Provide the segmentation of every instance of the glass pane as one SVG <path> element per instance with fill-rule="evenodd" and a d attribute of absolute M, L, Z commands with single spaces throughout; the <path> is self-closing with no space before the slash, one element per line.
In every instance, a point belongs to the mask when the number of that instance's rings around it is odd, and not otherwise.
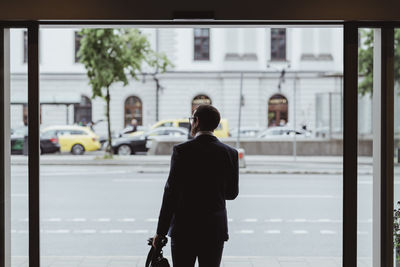
<path fill-rule="evenodd" d="M 240 193 L 237 199 L 227 203 L 229 231 L 229 241 L 225 245 L 222 262 L 226 265 L 249 266 L 262 265 L 341 266 L 342 248 L 342 188 L 343 124 L 343 28 L 317 28 L 311 34 L 322 31 L 335 42 L 306 37 L 302 28 L 295 27 L 277 31 L 276 54 L 288 57 L 286 61 L 270 62 L 270 42 L 259 42 L 271 37 L 267 28 L 244 29 L 214 28 L 212 35 L 217 38 L 211 42 L 201 37 L 210 32 L 192 28 L 96 29 L 83 29 L 82 40 L 95 36 L 91 45 L 99 45 L 95 53 L 81 43 L 81 63 L 74 63 L 75 37 L 76 28 L 41 28 L 41 39 L 43 47 L 40 82 L 42 110 L 42 128 L 51 146 L 59 145 L 60 151 L 50 150 L 41 156 L 41 212 L 42 226 L 41 253 L 44 263 L 100 265 L 142 264 L 149 249 L 147 239 L 155 234 L 164 186 L 168 176 L 173 145 L 188 141 L 188 119 L 200 104 L 212 104 L 219 110 L 221 117 L 219 125 L 213 133 L 221 142 L 244 151 L 244 157 L 240 162 Z M 136 60 L 143 68 L 140 72 L 133 63 L 125 72 L 108 72 L 110 67 L 122 58 L 129 61 L 135 54 L 130 50 L 123 49 L 127 41 L 140 37 L 150 43 L 150 47 L 165 55 L 172 64 L 167 66 L 167 72 L 144 61 Z M 118 81 L 109 86 L 95 87 L 96 83 L 89 80 L 91 67 L 94 72 L 111 74 L 101 76 L 100 83 L 111 77 Z M 107 46 L 102 36 L 113 39 L 126 34 L 130 36 L 117 43 L 125 54 L 119 54 Z M 165 135 L 161 127 L 180 127 L 184 134 Z M 130 49 L 137 45 L 142 57 L 153 59 L 154 54 L 147 54 L 136 41 L 127 45 Z M 209 50 L 218 55 L 211 61 L 195 62 L 192 57 L 209 58 Z M 291 53 L 285 54 L 281 44 L 295 37 L 302 40 L 284 44 Z M 169 244 L 164 250 L 164 256 L 171 258 Z M 193 52 L 193 30 L 198 45 Z M 224 40 L 229 31 L 230 37 L 235 43 Z M 109 88 L 110 102 L 107 108 L 107 88 Z M 86 135 L 74 135 L 75 131 L 83 131 Z M 322 49 L 327 56 L 319 57 Z M 96 67 L 90 66 L 91 62 L 97 62 Z M 105 151 L 111 146 L 111 155 Z"/>
<path fill-rule="evenodd" d="M 29 265 L 28 258 L 28 246 L 29 242 L 28 235 L 28 168 L 27 164 L 28 160 L 28 144 L 27 140 L 28 136 L 28 107 L 27 102 L 28 98 L 27 79 L 27 40 L 27 29 L 10 29 L 10 71 L 11 75 L 10 83 L 11 87 L 10 90 L 11 105 L 10 109 L 11 131 L 11 252 L 12 260 L 11 262 L 13 267 Z"/>
<path fill-rule="evenodd" d="M 372 202 L 373 196 L 372 183 L 373 179 L 372 166 L 373 129 L 372 110 L 372 85 L 373 33 L 373 29 L 359 29 L 359 82 L 358 86 L 359 90 L 358 101 L 358 230 L 357 234 L 358 240 L 358 266 L 372 266 L 372 250 L 373 246 L 372 233 Z"/>

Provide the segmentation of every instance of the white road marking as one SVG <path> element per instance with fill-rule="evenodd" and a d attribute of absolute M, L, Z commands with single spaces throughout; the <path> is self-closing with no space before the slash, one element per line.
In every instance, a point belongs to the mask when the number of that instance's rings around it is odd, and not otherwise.
<path fill-rule="evenodd" d="M 232 218 L 228 218 L 228 222 L 233 222 L 235 220 Z"/>
<path fill-rule="evenodd" d="M 328 223 L 333 221 L 331 219 L 327 219 L 323 218 L 324 219 L 317 219 L 316 222 L 321 223 Z"/>
<path fill-rule="evenodd" d="M 113 171 L 98 171 L 82 172 L 84 171 L 76 172 L 44 172 L 39 175 L 43 176 L 81 176 L 90 175 L 109 174 L 124 174 L 129 173 L 129 171 L 123 170 L 115 170 Z"/>
<path fill-rule="evenodd" d="M 101 230 L 100 233 L 105 234 L 113 234 L 122 233 L 124 232 L 120 229 L 113 229 L 109 230 Z"/>
<path fill-rule="evenodd" d="M 265 222 L 271 222 L 276 223 L 284 221 L 283 220 L 279 218 L 274 218 L 270 219 L 266 219 Z"/>
<path fill-rule="evenodd" d="M 145 234 L 149 233 L 149 230 L 125 230 L 125 233 L 130 234 Z"/>
<path fill-rule="evenodd" d="M 117 179 L 112 179 L 112 182 L 165 182 L 165 179 L 158 178 L 115 178 Z"/>
<path fill-rule="evenodd" d="M 254 230 L 238 230 L 240 231 L 235 231 L 235 233 L 240 234 L 254 234 Z"/>
<path fill-rule="evenodd" d="M 30 232 L 27 230 L 18 230 L 17 233 L 20 234 L 27 234 Z"/>
<path fill-rule="evenodd" d="M 66 234 L 70 233 L 70 230 L 68 229 L 60 229 L 56 230 L 44 230 L 43 232 L 46 234 Z"/>
<path fill-rule="evenodd" d="M 77 222 L 85 222 L 88 220 L 85 218 L 71 218 L 73 219 L 68 219 L 68 221 Z"/>
<path fill-rule="evenodd" d="M 96 218 L 98 219 L 93 219 L 93 221 L 102 222 L 109 222 L 112 220 L 109 218 Z"/>
<path fill-rule="evenodd" d="M 259 194 L 242 194 L 244 195 L 239 195 L 240 198 L 262 198 L 281 199 L 303 199 L 307 198 L 314 199 L 330 199 L 341 198 L 341 196 L 337 195 L 292 195 L 288 194 L 283 195 L 279 195 Z"/>
<path fill-rule="evenodd" d="M 44 222 L 60 222 L 63 220 L 60 218 L 46 218 L 48 219 L 43 219 Z"/>
<path fill-rule="evenodd" d="M 258 222 L 258 219 L 256 218 L 247 218 L 242 221 L 246 222 Z"/>
<path fill-rule="evenodd" d="M 158 219 L 156 218 L 149 218 L 145 220 L 148 222 L 158 222 Z"/>
<path fill-rule="evenodd" d="M 332 235 L 336 234 L 336 231 L 326 230 L 322 230 L 321 229 L 320 234 L 328 235 Z"/>
<path fill-rule="evenodd" d="M 307 220 L 303 218 L 297 218 L 293 220 L 288 220 L 288 222 L 302 223 L 307 222 Z"/>
<path fill-rule="evenodd" d="M 308 234 L 308 231 L 304 230 L 293 230 L 292 233 L 297 235 L 304 234 Z"/>
<path fill-rule="evenodd" d="M 121 218 L 123 219 L 118 219 L 118 221 L 123 222 L 134 222 L 135 220 L 135 218 Z"/>
<path fill-rule="evenodd" d="M 20 219 L 17 221 L 23 222 L 27 222 L 30 220 L 27 218 L 23 218 L 25 219 Z"/>
<path fill-rule="evenodd" d="M 97 231 L 94 229 L 84 229 L 82 230 L 74 230 L 74 233 L 77 234 L 95 234 Z"/>
<path fill-rule="evenodd" d="M 357 231 L 357 234 L 360 235 L 368 235 L 368 232 L 366 231 Z"/>
<path fill-rule="evenodd" d="M 263 232 L 266 234 L 279 234 L 282 232 L 279 230 L 267 230 Z"/>

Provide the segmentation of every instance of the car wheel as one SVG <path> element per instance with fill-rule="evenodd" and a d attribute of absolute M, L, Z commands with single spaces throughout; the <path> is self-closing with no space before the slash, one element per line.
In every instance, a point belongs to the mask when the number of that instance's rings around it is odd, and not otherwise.
<path fill-rule="evenodd" d="M 118 147 L 118 155 L 131 155 L 132 151 L 131 147 L 128 145 L 122 145 Z"/>
<path fill-rule="evenodd" d="M 72 147 L 71 152 L 74 155 L 82 155 L 84 152 L 85 151 L 83 146 L 79 144 L 76 144 Z"/>

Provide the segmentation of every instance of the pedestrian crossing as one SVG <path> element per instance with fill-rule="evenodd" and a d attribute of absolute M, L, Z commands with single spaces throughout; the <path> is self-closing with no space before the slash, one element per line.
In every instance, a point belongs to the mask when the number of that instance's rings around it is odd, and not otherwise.
<path fill-rule="evenodd" d="M 342 219 L 319 218 L 317 219 L 295 218 L 290 219 L 276 218 L 268 218 L 264 219 L 254 218 L 246 218 L 240 219 L 228 218 L 228 222 L 243 223 L 262 223 L 260 222 L 269 223 L 332 223 L 339 224 L 344 223 Z M 158 220 L 158 218 L 146 218 L 142 219 L 130 218 L 108 218 L 104 217 L 100 218 L 82 218 L 78 217 L 74 218 L 67 218 L 54 217 L 50 218 L 42 218 L 41 222 L 51 223 L 70 222 L 124 222 L 128 223 L 135 222 L 139 222 L 156 223 Z M 22 218 L 18 219 L 13 219 L 12 222 L 27 222 L 30 220 L 27 218 Z M 372 223 L 372 219 L 370 218 L 368 219 L 358 220 L 358 223 Z"/>
<path fill-rule="evenodd" d="M 67 234 L 82 235 L 101 234 L 99 235 L 143 234 L 150 235 L 155 233 L 155 229 L 158 219 L 156 218 L 135 218 L 131 217 L 119 218 L 110 218 L 106 217 L 92 218 L 75 217 L 71 218 L 50 217 L 41 219 L 42 226 L 40 231 L 42 234 L 57 235 L 63 235 Z M 250 217 L 248 218 L 227 218 L 230 223 L 231 232 L 235 235 L 252 235 L 256 234 L 273 235 L 280 235 L 289 234 L 297 236 L 320 234 L 318 235 L 337 236 L 342 234 L 340 225 L 344 222 L 340 219 L 322 218 L 313 219 L 299 218 L 267 218 L 263 219 Z M 28 218 L 12 219 L 12 225 L 16 228 L 11 230 L 11 234 L 28 234 L 27 226 L 28 222 Z M 372 224 L 372 219 L 359 220 L 359 224 Z M 369 231 L 358 231 L 358 235 L 370 235 Z M 320 225 L 316 227 L 307 227 L 314 224 Z M 63 226 L 63 228 L 57 228 L 57 226 Z M 89 226 L 92 228 L 86 228 L 83 226 Z M 297 228 L 296 225 L 303 226 Z"/>

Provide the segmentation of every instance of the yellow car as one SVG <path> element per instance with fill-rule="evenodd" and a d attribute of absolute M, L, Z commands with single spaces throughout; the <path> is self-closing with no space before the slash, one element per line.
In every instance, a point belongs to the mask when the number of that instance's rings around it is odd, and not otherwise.
<path fill-rule="evenodd" d="M 183 127 L 189 129 L 190 125 L 188 117 L 187 119 L 176 119 L 162 120 L 154 124 L 151 128 L 152 129 L 159 127 Z M 225 138 L 230 136 L 229 132 L 229 128 L 227 119 L 221 119 L 219 124 L 217 128 L 214 131 L 214 135 L 219 138 Z M 134 135 L 139 135 L 143 134 L 143 131 L 138 131 L 133 133 L 130 135 L 136 136 Z"/>
<path fill-rule="evenodd" d="M 90 128 L 81 126 L 71 125 L 67 125 L 65 126 L 52 126 L 45 129 L 42 131 L 54 131 L 54 135 L 58 136 L 58 140 L 60 147 L 60 152 L 70 152 L 75 155 L 82 155 L 86 151 L 95 151 L 100 149 L 101 145 L 99 141 L 99 136 L 96 135 Z"/>

